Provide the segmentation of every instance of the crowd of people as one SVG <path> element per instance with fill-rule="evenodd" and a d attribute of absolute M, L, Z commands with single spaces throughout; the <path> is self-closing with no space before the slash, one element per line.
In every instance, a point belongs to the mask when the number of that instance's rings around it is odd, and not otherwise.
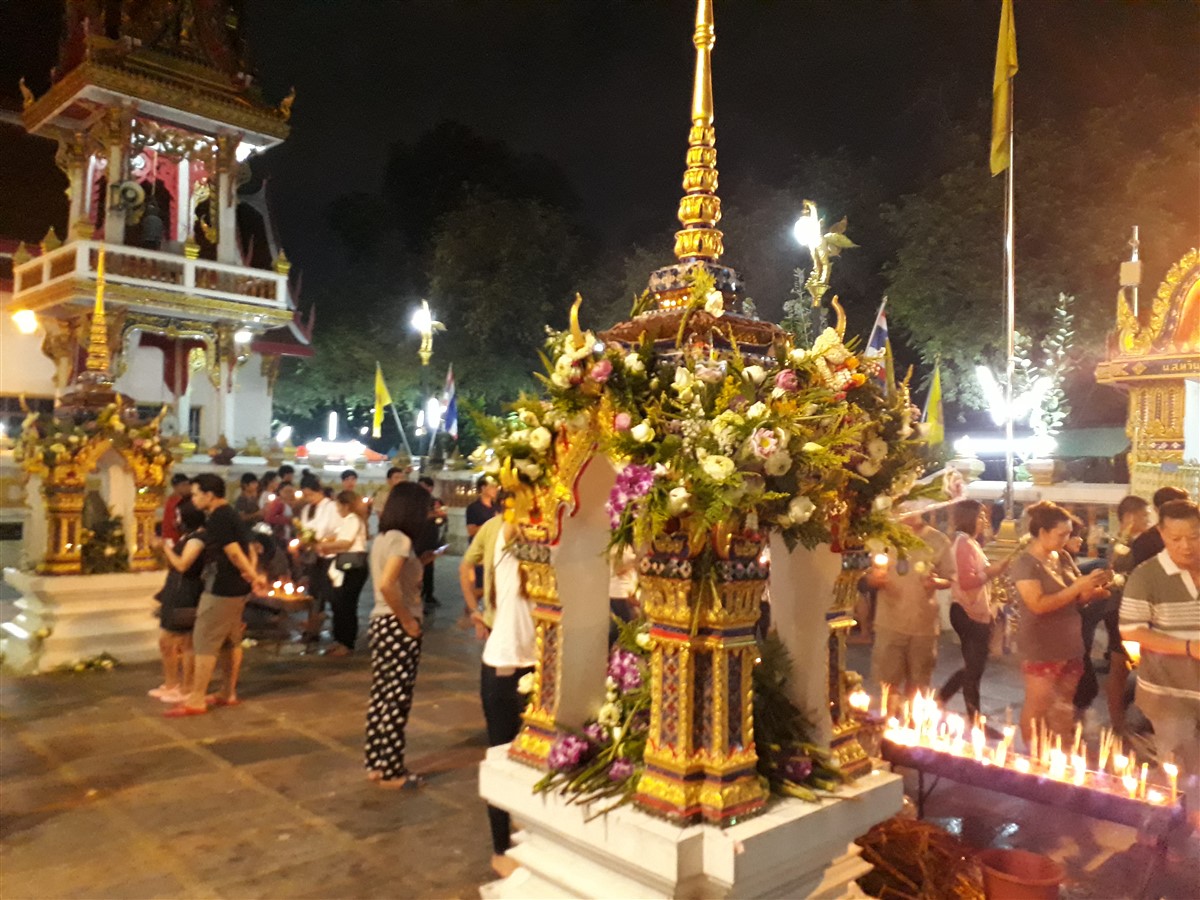
<path fill-rule="evenodd" d="M 936 692 L 944 706 L 961 691 L 967 714 L 973 721 L 981 712 L 980 690 L 1001 613 L 1016 617 L 1016 642 L 1024 691 L 1019 727 L 1027 746 L 1038 728 L 1069 738 L 1100 693 L 1100 679 L 1091 654 L 1100 625 L 1107 633 L 1105 692 L 1111 728 L 1119 735 L 1129 733 L 1129 676 L 1135 665 L 1125 641 L 1139 645 L 1134 702 L 1152 729 L 1158 759 L 1171 759 L 1194 780 L 1200 769 L 1200 511 L 1181 488 L 1164 487 L 1152 497 L 1158 524 L 1151 526 L 1151 503 L 1131 494 L 1117 506 L 1119 528 L 1106 559 L 1081 559 L 1087 529 L 1068 510 L 1052 502 L 1042 501 L 1024 509 L 1022 546 L 1016 554 L 992 562 L 984 552 L 992 520 L 988 508 L 972 499 L 951 506 L 949 538 L 915 513 L 905 520 L 922 546 L 900 558 L 879 559 L 862 581 L 874 595 L 872 670 L 876 681 L 888 686 L 890 715 L 918 692 L 931 692 L 941 620 L 937 591 L 950 589 L 949 620 L 961 643 L 962 664 Z M 1011 607 L 1003 611 L 992 587 L 1000 576 L 1009 587 Z"/>
<path fill-rule="evenodd" d="M 1003 576 L 1016 625 L 1025 697 L 1019 724 L 1027 744 L 1035 727 L 1068 736 L 1101 691 L 1091 651 L 1100 625 L 1108 632 L 1106 698 L 1113 729 L 1126 729 L 1127 677 L 1132 665 L 1122 640 L 1141 645 L 1135 700 L 1154 730 L 1160 758 L 1173 757 L 1186 774 L 1200 769 L 1200 513 L 1184 492 L 1166 487 L 1154 495 L 1158 526 L 1151 527 L 1149 503 L 1133 495 L 1118 506 L 1120 527 L 1105 560 L 1081 560 L 1085 527 L 1064 508 L 1046 501 L 1024 510 L 1025 536 L 1019 552 L 993 563 L 985 553 L 992 521 L 988 507 L 972 499 L 952 505 L 949 537 L 916 513 L 904 519 L 920 546 L 874 563 L 862 585 L 874 593 L 872 670 L 877 681 L 888 686 L 892 712 L 919 691 L 931 691 L 942 619 L 938 591 L 950 590 L 949 620 L 959 639 L 963 663 L 937 691 L 943 705 L 961 693 L 969 718 L 981 714 L 981 687 L 1002 609 L 992 587 Z M 329 657 L 349 656 L 359 644 L 358 601 L 369 575 L 374 596 L 365 640 L 372 656 L 364 757 L 368 778 L 382 788 L 414 788 L 423 781 L 405 765 L 406 732 L 421 655 L 424 620 L 434 606 L 433 565 L 444 546 L 445 513 L 428 478 L 409 483 L 407 470 L 389 469 L 385 486 L 370 499 L 359 496 L 355 471 L 343 472 L 340 491 L 323 485 L 313 472 L 296 473 L 287 466 L 263 476 L 244 475 L 235 501 L 225 499 L 225 481 L 214 475 L 176 476 L 164 511 L 162 549 L 171 569 L 160 595 L 164 681 L 150 694 L 172 705 L 166 716 L 204 715 L 212 706 L 237 706 L 245 605 L 287 577 L 311 597 L 301 640 L 314 648 L 330 615 Z M 524 706 L 520 682 L 535 669 L 537 632 L 512 548 L 516 527 L 501 514 L 505 502 L 496 480 L 484 475 L 477 483 L 478 497 L 465 511 L 470 544 L 458 569 L 465 621 L 482 642 L 480 693 L 489 746 L 503 745 L 517 736 Z M 627 619 L 636 613 L 636 574 L 631 557 L 613 560 L 610 590 L 613 615 Z M 511 824 L 504 810 L 488 807 L 495 870 L 508 875 Z M 225 672 L 221 689 L 208 693 L 218 664 Z"/>

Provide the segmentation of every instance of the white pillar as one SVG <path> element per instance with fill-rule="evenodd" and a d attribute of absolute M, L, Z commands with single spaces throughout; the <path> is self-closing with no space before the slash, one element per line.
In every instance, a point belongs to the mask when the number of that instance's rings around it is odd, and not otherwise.
<path fill-rule="evenodd" d="M 108 192 L 104 200 L 106 206 L 104 236 L 105 243 L 120 245 L 124 243 L 126 218 L 124 207 L 113 205 L 114 189 L 124 181 L 125 166 L 128 150 L 130 117 L 127 111 L 119 107 L 113 107 L 108 110 L 108 125 L 106 137 L 107 151 L 107 163 L 106 172 Z"/>
<path fill-rule="evenodd" d="M 181 243 L 186 242 L 191 235 L 193 218 L 191 207 L 191 196 L 190 163 L 186 157 L 179 160 L 177 171 L 178 175 L 176 196 L 177 210 L 175 236 L 175 240 Z"/>
<path fill-rule="evenodd" d="M 236 446 L 237 441 L 236 430 L 236 383 L 238 367 L 235 362 L 226 381 L 223 371 L 221 394 L 222 400 L 222 427 L 221 431 L 225 436 L 230 446 Z"/>
<path fill-rule="evenodd" d="M 90 221 L 94 221 L 93 194 L 98 164 L 94 154 L 89 153 L 87 159 L 85 188 L 83 200 L 84 204 L 84 214 Z"/>
<path fill-rule="evenodd" d="M 240 265 L 242 261 L 237 245 L 236 234 L 236 187 L 234 179 L 236 168 L 235 150 L 237 145 L 236 136 L 226 135 L 219 135 L 217 139 L 217 219 L 218 235 L 217 258 L 219 262 L 235 265 Z"/>
<path fill-rule="evenodd" d="M 84 135 L 76 133 L 66 148 L 67 172 L 69 184 L 69 210 L 66 241 L 70 242 L 79 239 L 91 238 L 91 226 L 88 220 L 87 203 L 89 191 L 87 177 L 90 171 L 90 158 L 84 151 Z"/>

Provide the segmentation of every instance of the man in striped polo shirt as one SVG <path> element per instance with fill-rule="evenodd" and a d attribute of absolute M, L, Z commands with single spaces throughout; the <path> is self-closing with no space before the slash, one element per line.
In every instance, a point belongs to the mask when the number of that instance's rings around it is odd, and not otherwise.
<path fill-rule="evenodd" d="M 1187 780 L 1189 816 L 1200 823 L 1200 791 L 1196 790 L 1200 772 L 1200 506 L 1186 499 L 1165 503 L 1159 511 L 1159 526 L 1165 549 L 1136 568 L 1127 581 L 1120 608 L 1120 630 L 1123 639 L 1137 642 L 1142 646 L 1137 683 L 1137 703 L 1152 723 L 1160 762 L 1173 756 Z"/>

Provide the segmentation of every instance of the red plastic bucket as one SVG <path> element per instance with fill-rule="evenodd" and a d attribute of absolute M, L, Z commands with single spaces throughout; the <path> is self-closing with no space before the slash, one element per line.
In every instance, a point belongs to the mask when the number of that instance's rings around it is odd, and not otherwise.
<path fill-rule="evenodd" d="M 1057 900 L 1061 883 L 1065 875 L 1065 869 L 1059 863 L 1043 855 L 1019 849 L 990 849 L 979 854 L 983 875 L 985 897 L 989 900 Z"/>

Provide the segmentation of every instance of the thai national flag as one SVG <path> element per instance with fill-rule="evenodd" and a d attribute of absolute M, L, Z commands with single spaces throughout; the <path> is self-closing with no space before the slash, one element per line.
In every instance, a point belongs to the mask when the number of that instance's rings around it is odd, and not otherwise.
<path fill-rule="evenodd" d="M 452 363 L 447 372 L 444 395 L 444 406 L 445 410 L 443 419 L 444 429 L 453 439 L 457 440 L 458 434 L 456 391 Z"/>
<path fill-rule="evenodd" d="M 872 357 L 882 357 L 887 353 L 889 336 L 885 307 L 887 301 L 885 297 L 877 315 L 874 325 L 869 337 L 865 355 Z"/>

